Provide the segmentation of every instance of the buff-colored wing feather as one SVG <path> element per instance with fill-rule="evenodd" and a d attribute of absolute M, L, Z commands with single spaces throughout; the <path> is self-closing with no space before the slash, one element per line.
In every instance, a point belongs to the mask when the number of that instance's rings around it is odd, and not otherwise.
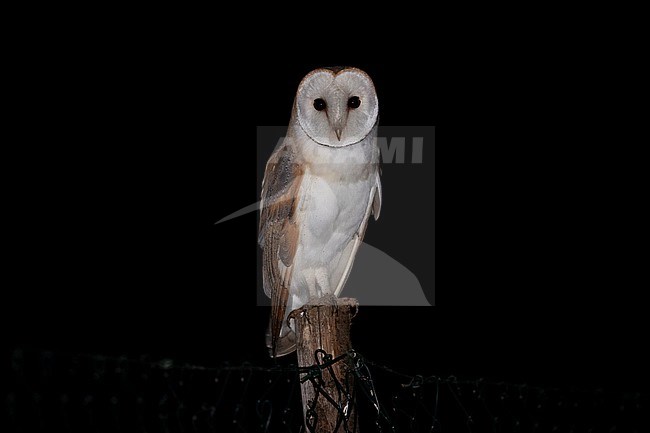
<path fill-rule="evenodd" d="M 264 293 L 271 298 L 272 309 L 271 313 L 270 328 L 272 351 L 274 355 L 284 349 L 278 346 L 278 340 L 285 315 L 288 300 L 293 260 L 297 249 L 299 236 L 299 226 L 296 213 L 298 202 L 298 195 L 303 176 L 302 167 L 296 163 L 289 146 L 285 143 L 274 151 L 267 163 L 262 188 L 262 193 L 259 235 L 259 242 L 263 249 L 262 266 Z"/>

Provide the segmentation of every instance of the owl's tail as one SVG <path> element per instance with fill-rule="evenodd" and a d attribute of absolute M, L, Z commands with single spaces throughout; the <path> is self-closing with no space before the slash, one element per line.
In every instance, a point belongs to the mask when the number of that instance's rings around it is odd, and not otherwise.
<path fill-rule="evenodd" d="M 282 327 L 279 337 L 274 340 L 272 334 L 272 329 L 270 325 L 266 335 L 266 343 L 270 356 L 273 358 L 284 356 L 293 353 L 296 349 L 296 336 L 293 330 L 286 326 Z"/>

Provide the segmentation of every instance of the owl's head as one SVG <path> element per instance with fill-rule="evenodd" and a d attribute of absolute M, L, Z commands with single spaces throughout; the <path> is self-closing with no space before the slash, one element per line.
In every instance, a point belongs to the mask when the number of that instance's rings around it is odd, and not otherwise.
<path fill-rule="evenodd" d="M 318 68 L 305 76 L 298 87 L 295 104 L 296 114 L 299 125 L 310 138 L 319 144 L 332 147 L 343 147 L 360 142 L 371 132 L 377 120 L 378 114 L 378 100 L 373 83 L 369 76 L 360 69 L 348 67 Z"/>

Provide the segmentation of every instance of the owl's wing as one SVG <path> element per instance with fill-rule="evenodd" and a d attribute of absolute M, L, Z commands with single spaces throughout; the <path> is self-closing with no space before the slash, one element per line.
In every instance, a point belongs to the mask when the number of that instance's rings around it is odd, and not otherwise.
<path fill-rule="evenodd" d="M 263 250 L 262 260 L 263 285 L 265 294 L 270 297 L 272 306 L 270 329 L 272 345 L 272 353 L 275 357 L 279 337 L 285 315 L 289 291 L 293 261 L 298 244 L 299 227 L 296 212 L 298 204 L 298 195 L 303 176 L 302 166 L 296 164 L 291 148 L 285 139 L 284 143 L 274 151 L 267 163 L 262 187 L 260 224 L 258 241 Z"/>
<path fill-rule="evenodd" d="M 363 218 L 358 229 L 355 233 L 350 241 L 343 250 L 340 256 L 338 265 L 332 275 L 334 283 L 338 280 L 335 292 L 335 296 L 339 296 L 348 278 L 351 271 L 355 256 L 364 237 L 368 221 L 371 213 L 376 221 L 379 217 L 382 200 L 382 193 L 379 168 L 376 171 L 375 183 L 371 189 L 368 199 L 367 207 Z"/>

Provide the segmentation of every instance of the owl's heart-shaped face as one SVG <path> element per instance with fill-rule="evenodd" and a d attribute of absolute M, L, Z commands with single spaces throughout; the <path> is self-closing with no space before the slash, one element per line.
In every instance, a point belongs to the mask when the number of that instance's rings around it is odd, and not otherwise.
<path fill-rule="evenodd" d="M 312 71 L 300 82 L 296 97 L 296 114 L 300 126 L 309 137 L 319 144 L 331 147 L 342 147 L 352 145 L 361 141 L 371 132 L 377 120 L 378 114 L 378 100 L 372 80 L 366 73 L 356 68 L 338 68 L 328 69 L 324 68 Z"/>

